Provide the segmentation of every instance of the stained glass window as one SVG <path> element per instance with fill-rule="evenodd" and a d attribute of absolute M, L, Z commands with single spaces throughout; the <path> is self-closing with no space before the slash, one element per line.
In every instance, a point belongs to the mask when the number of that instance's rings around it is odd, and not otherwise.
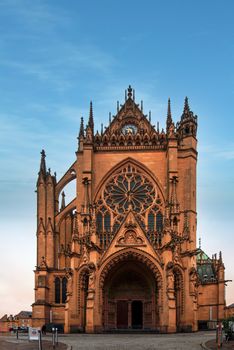
<path fill-rule="evenodd" d="M 111 220 L 109 212 L 105 212 L 107 213 L 104 215 L 104 230 L 109 232 L 111 227 L 111 223 L 110 218 Z"/>
<path fill-rule="evenodd" d="M 129 164 L 116 172 L 107 182 L 97 201 L 97 207 L 96 224 L 97 230 L 100 234 L 100 240 L 104 241 L 104 234 L 107 233 L 115 234 L 129 211 L 132 210 L 136 217 L 138 223 L 144 230 L 148 228 L 151 232 L 156 231 L 161 232 L 163 228 L 163 217 L 162 213 L 163 209 L 163 202 L 156 185 L 148 176 L 135 166 L 130 163 Z"/>
<path fill-rule="evenodd" d="M 155 198 L 155 189 L 153 185 L 144 175 L 137 173 L 133 173 L 130 166 L 125 170 L 125 174 L 120 174 L 110 180 L 106 187 L 104 191 L 104 198 L 107 204 L 112 210 L 123 214 L 131 209 L 136 213 L 141 213 L 147 210 L 152 204 Z"/>
<path fill-rule="evenodd" d="M 100 212 L 97 214 L 97 218 L 96 222 L 97 226 L 97 230 L 98 232 L 102 232 L 103 230 L 103 218 L 101 213 Z"/>
<path fill-rule="evenodd" d="M 153 212 L 151 211 L 148 216 L 148 228 L 151 232 L 152 231 L 155 229 L 155 216 Z"/>
<path fill-rule="evenodd" d="M 163 214 L 162 216 L 161 212 L 158 212 L 156 216 L 156 228 L 157 232 L 162 232 L 163 228 Z"/>

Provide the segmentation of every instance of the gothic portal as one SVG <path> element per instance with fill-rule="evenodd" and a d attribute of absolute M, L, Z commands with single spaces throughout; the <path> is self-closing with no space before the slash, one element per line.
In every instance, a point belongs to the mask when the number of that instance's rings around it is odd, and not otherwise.
<path fill-rule="evenodd" d="M 221 255 L 210 258 L 196 245 L 196 208 L 197 118 L 190 109 L 187 97 L 180 121 L 175 125 L 172 119 L 169 99 L 165 131 L 151 124 L 151 112 L 148 116 L 143 113 L 143 104 L 136 104 L 134 91 L 130 85 L 125 94 L 125 101 L 123 105 L 117 104 L 117 114 L 110 118 L 108 127 L 94 134 L 94 124 L 92 104 L 86 129 L 82 117 L 75 161 L 59 181 L 46 169 L 45 152 L 41 152 L 41 162 L 37 185 L 37 264 L 35 272 L 35 301 L 33 305 L 33 322 L 36 327 L 50 322 L 64 325 L 66 332 L 100 332 L 127 329 L 148 330 L 160 332 L 191 331 L 197 330 L 199 324 L 208 325 L 224 317 L 224 267 Z M 70 181 L 76 181 L 76 193 L 73 200 L 66 204 L 64 189 Z"/>

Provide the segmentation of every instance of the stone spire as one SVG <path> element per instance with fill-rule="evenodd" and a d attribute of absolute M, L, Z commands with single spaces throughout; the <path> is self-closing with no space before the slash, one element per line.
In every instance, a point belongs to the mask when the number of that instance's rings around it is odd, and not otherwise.
<path fill-rule="evenodd" d="M 44 150 L 42 148 L 41 154 L 41 158 L 40 167 L 39 175 L 42 174 L 40 175 L 46 176 L 46 164 L 45 159 L 46 155 Z"/>
<path fill-rule="evenodd" d="M 89 118 L 88 125 L 91 129 L 93 135 L 94 133 L 94 124 L 93 111 L 92 100 L 90 103 L 90 107 Z"/>
<path fill-rule="evenodd" d="M 81 117 L 80 128 L 79 135 L 79 139 L 82 135 L 84 138 L 84 122 L 83 117 Z"/>
<path fill-rule="evenodd" d="M 169 131 L 170 127 L 173 122 L 171 113 L 171 109 L 170 98 L 168 100 L 167 118 L 166 121 L 166 131 L 168 135 Z"/>
<path fill-rule="evenodd" d="M 190 115 L 190 109 L 188 101 L 188 97 L 186 95 L 184 103 L 184 108 L 183 113 L 181 118 L 182 120 L 188 118 Z"/>

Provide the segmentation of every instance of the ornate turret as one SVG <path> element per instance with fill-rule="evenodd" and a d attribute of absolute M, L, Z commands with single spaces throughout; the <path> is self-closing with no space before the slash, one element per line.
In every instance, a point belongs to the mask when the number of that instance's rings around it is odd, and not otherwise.
<path fill-rule="evenodd" d="M 181 138 L 189 136 L 192 136 L 196 138 L 197 128 L 197 116 L 193 114 L 193 113 L 190 109 L 188 101 L 188 97 L 185 97 L 184 108 L 181 118 L 181 119 L 177 126 L 178 133 L 179 133 Z"/>

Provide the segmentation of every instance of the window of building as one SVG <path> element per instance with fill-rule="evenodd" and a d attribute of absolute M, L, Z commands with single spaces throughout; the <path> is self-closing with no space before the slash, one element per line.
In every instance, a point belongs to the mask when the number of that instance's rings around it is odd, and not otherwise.
<path fill-rule="evenodd" d="M 55 279 L 55 303 L 60 303 L 60 279 L 61 278 L 57 277 Z"/>

